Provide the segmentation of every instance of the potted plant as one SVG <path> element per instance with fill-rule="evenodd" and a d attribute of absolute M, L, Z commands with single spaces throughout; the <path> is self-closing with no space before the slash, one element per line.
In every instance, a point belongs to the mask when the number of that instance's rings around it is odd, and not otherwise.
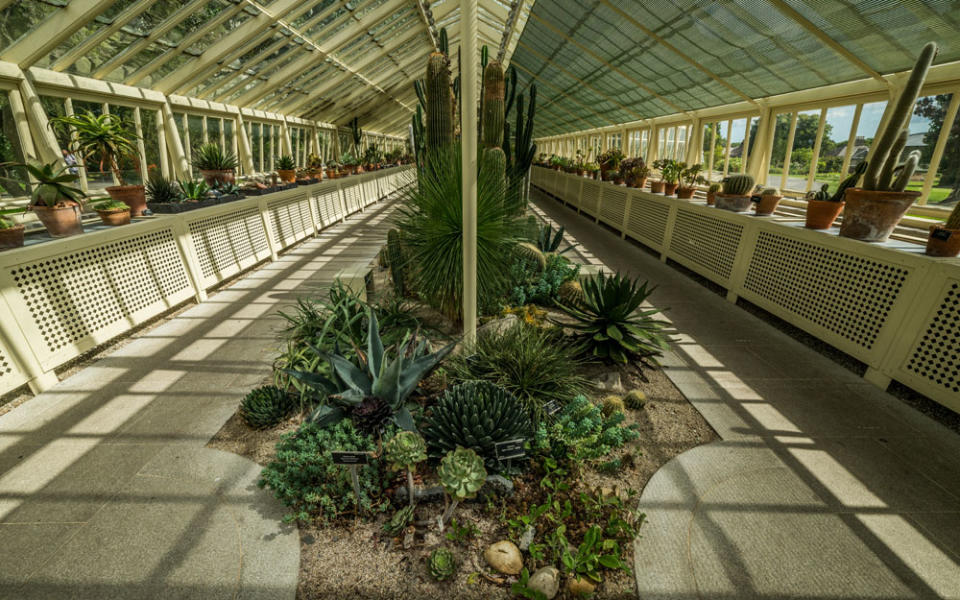
<path fill-rule="evenodd" d="M 720 183 L 711 183 L 707 191 L 706 200 L 708 206 L 714 205 L 716 200 L 716 194 L 720 191 L 722 187 Z"/>
<path fill-rule="evenodd" d="M 624 181 L 623 177 L 619 170 L 612 170 L 612 169 L 606 172 L 606 179 L 616 185 L 621 185 Z"/>
<path fill-rule="evenodd" d="M 139 158 L 135 145 L 136 135 L 130 128 L 130 124 L 119 116 L 111 114 L 96 115 L 88 112 L 80 115 L 54 117 L 50 122 L 55 125 L 65 129 L 65 134 L 72 139 L 71 149 L 81 156 L 84 161 L 91 158 L 98 160 L 100 170 L 109 170 L 113 175 L 118 185 L 106 187 L 106 190 L 114 200 L 120 201 L 130 206 L 132 215 L 139 216 L 147 206 L 144 185 L 126 185 L 120 166 L 120 161 L 126 158 L 132 161 L 135 168 L 139 171 Z"/>
<path fill-rule="evenodd" d="M 609 171 L 617 171 L 624 156 L 623 152 L 617 148 L 612 148 L 603 153 L 598 156 L 597 161 L 604 177 Z"/>
<path fill-rule="evenodd" d="M 207 185 L 211 187 L 235 182 L 235 170 L 238 164 L 236 156 L 228 152 L 224 152 L 217 143 L 208 143 L 200 146 L 196 152 L 193 161 Z"/>
<path fill-rule="evenodd" d="M 650 188 L 652 193 L 663 193 L 664 189 L 663 170 L 668 161 L 665 159 L 658 159 L 653 161 L 653 168 L 660 172 L 660 176 L 659 179 L 650 183 Z"/>
<path fill-rule="evenodd" d="M 575 167 L 575 171 L 578 176 L 583 176 L 585 173 L 584 165 L 585 163 L 585 158 L 583 154 L 581 149 L 578 148 L 576 151 L 576 157 L 574 163 Z"/>
<path fill-rule="evenodd" d="M 340 162 L 342 166 L 344 171 L 347 175 L 357 173 L 358 171 L 358 160 L 351 153 L 347 152 L 342 155 Z"/>
<path fill-rule="evenodd" d="M 882 135 L 878 133 L 872 149 L 872 157 L 863 177 L 862 187 L 847 189 L 845 196 L 846 206 L 840 230 L 841 236 L 869 242 L 884 242 L 920 194 L 915 191 L 906 191 L 907 186 L 917 167 L 920 157 L 919 151 L 911 152 L 903 164 L 897 165 L 907 141 L 909 120 L 929 69 L 938 52 L 937 44 L 930 42 L 924 47 L 892 112 Z"/>
<path fill-rule="evenodd" d="M 680 176 L 681 178 L 681 184 L 677 189 L 677 197 L 683 199 L 692 199 L 698 185 L 706 184 L 706 180 L 700 174 L 702 168 L 702 164 L 695 164 L 681 170 Z"/>
<path fill-rule="evenodd" d="M 867 168 L 867 162 L 863 161 L 857 165 L 852 174 L 840 183 L 835 194 L 829 195 L 829 184 L 824 184 L 819 191 L 811 191 L 806 194 L 807 206 L 805 227 L 813 229 L 824 230 L 830 228 L 845 206 L 844 197 L 847 190 L 855 185 L 857 181 Z"/>
<path fill-rule="evenodd" d="M 931 256 L 942 257 L 956 257 L 960 252 L 960 202 L 953 209 L 945 223 L 942 225 L 935 225 L 931 226 L 926 247 L 926 254 Z"/>
<path fill-rule="evenodd" d="M 550 165 L 555 171 L 560 171 L 562 166 L 562 158 L 556 155 L 551 155 L 550 160 L 549 158 Z"/>
<path fill-rule="evenodd" d="M 685 163 L 676 161 L 668 158 L 661 170 L 661 177 L 663 181 L 663 193 L 668 196 L 674 195 L 679 187 L 679 181 L 681 174 L 686 167 Z"/>
<path fill-rule="evenodd" d="M 755 208 L 755 216 L 769 216 L 774 213 L 782 197 L 778 188 L 772 187 L 766 187 L 761 189 L 757 197 Z"/>
<path fill-rule="evenodd" d="M 22 247 L 24 243 L 24 225 L 15 223 L 14 221 L 4 216 L 0 216 L 0 251 L 13 248 Z"/>
<path fill-rule="evenodd" d="M 588 162 L 584 164 L 584 170 L 587 176 L 591 178 L 596 178 L 598 172 L 600 168 L 598 164 L 593 162 Z"/>
<path fill-rule="evenodd" d="M 84 232 L 81 219 L 82 209 L 79 200 L 85 196 L 81 190 L 68 184 L 76 179 L 76 175 L 69 172 L 67 166 L 60 167 L 55 161 L 47 164 L 34 163 L 3 163 L 0 167 L 15 167 L 24 168 L 33 182 L 30 202 L 28 210 L 33 211 L 45 227 L 51 237 L 66 237 Z M 25 188 L 24 182 L 5 178 Z"/>
<path fill-rule="evenodd" d="M 128 225 L 131 221 L 131 209 L 125 203 L 110 199 L 96 204 L 94 208 L 105 225 L 112 226 Z"/>
<path fill-rule="evenodd" d="M 754 180 L 752 176 L 744 174 L 742 175 L 735 175 L 726 177 L 722 182 L 722 190 L 716 194 L 716 207 L 720 209 L 736 212 L 744 212 L 748 211 L 752 203 L 752 199 L 750 193 L 754 184 Z"/>
<path fill-rule="evenodd" d="M 288 155 L 283 155 L 278 158 L 276 162 L 276 170 L 280 180 L 286 183 L 295 183 L 296 179 L 296 164 L 293 158 Z"/>
<path fill-rule="evenodd" d="M 645 182 L 646 176 L 649 171 L 641 158 L 629 158 L 621 161 L 619 169 L 622 177 L 627 186 L 637 188 L 642 187 Z"/>

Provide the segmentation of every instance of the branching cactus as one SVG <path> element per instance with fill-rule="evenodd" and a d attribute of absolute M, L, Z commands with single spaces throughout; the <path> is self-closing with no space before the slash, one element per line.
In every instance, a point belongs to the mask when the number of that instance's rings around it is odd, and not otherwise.
<path fill-rule="evenodd" d="M 748 194 L 752 189 L 754 185 L 754 177 L 745 174 L 743 175 L 735 175 L 729 176 L 722 181 L 722 194 L 732 196 L 743 196 Z"/>
<path fill-rule="evenodd" d="M 930 67 L 938 54 L 938 46 L 933 42 L 929 42 L 922 50 L 903 91 L 898 98 L 889 120 L 882 134 L 875 143 L 870 163 L 864 174 L 862 189 L 872 191 L 887 191 L 902 192 L 915 171 L 919 157 L 913 161 L 909 156 L 894 180 L 894 172 L 900 159 L 900 155 L 906 143 L 907 125 Z"/>

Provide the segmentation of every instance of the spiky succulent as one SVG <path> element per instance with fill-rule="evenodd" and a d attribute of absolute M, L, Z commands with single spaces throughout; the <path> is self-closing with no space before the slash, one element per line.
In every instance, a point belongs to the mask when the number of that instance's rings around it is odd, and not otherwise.
<path fill-rule="evenodd" d="M 722 189 L 724 195 L 742 196 L 748 194 L 754 186 L 754 179 L 751 175 L 745 174 L 739 175 L 732 175 L 725 178 L 722 182 Z"/>
<path fill-rule="evenodd" d="M 258 429 L 272 427 L 288 416 L 296 406 L 296 400 L 285 391 L 275 386 L 264 386 L 255 389 L 248 393 L 241 402 L 239 413 L 241 417 L 250 427 Z"/>
<path fill-rule="evenodd" d="M 618 412 L 624 412 L 625 406 L 625 402 L 620 396 L 614 395 L 609 395 L 603 398 L 601 408 L 604 416 L 608 417 Z"/>
<path fill-rule="evenodd" d="M 636 410 L 644 408 L 647 400 L 646 395 L 642 391 L 634 389 L 626 394 L 623 399 L 624 403 L 628 408 Z"/>
<path fill-rule="evenodd" d="M 443 458 L 437 471 L 441 484 L 447 493 L 457 501 L 474 497 L 486 480 L 487 474 L 483 460 L 473 449 L 460 447 L 450 452 Z"/>
<path fill-rule="evenodd" d="M 515 245 L 515 251 L 517 255 L 542 272 L 547 267 L 547 260 L 545 255 L 535 244 L 528 242 L 521 242 Z"/>
<path fill-rule="evenodd" d="M 429 556 L 428 565 L 431 576 L 438 581 L 442 581 L 447 579 L 454 574 L 458 566 L 455 556 L 450 550 L 441 547 L 433 550 Z"/>
<path fill-rule="evenodd" d="M 414 432 L 406 431 L 400 431 L 389 440 L 384 447 L 384 455 L 393 470 L 407 469 L 411 471 L 415 470 L 416 464 L 427 460 L 426 445 L 423 437 Z"/>
<path fill-rule="evenodd" d="M 470 448 L 479 454 L 488 466 L 494 466 L 496 462 L 495 443 L 520 438 L 528 439 L 531 433 L 531 421 L 522 403 L 501 387 L 488 381 L 467 381 L 447 390 L 434 407 L 431 416 L 427 418 L 425 433 L 432 448 L 446 453 L 459 447 Z"/>
<path fill-rule="evenodd" d="M 572 306 L 578 306 L 583 302 L 585 295 L 582 286 L 578 281 L 572 279 L 564 282 L 560 285 L 557 291 L 557 295 L 560 300 L 565 303 Z"/>
<path fill-rule="evenodd" d="M 380 432 L 393 413 L 389 405 L 380 398 L 371 396 L 363 399 L 359 404 L 350 410 L 350 417 L 357 429 L 369 435 L 373 435 Z"/>
<path fill-rule="evenodd" d="M 397 535 L 405 529 L 413 521 L 414 515 L 414 505 L 410 504 L 403 507 L 395 512 L 391 519 L 384 523 L 382 528 L 385 533 L 392 536 Z"/>

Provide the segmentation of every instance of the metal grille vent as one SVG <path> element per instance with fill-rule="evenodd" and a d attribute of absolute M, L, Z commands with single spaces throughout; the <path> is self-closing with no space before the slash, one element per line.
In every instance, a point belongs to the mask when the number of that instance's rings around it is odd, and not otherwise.
<path fill-rule="evenodd" d="M 682 209 L 677 211 L 676 220 L 670 244 L 670 254 L 681 257 L 699 266 L 724 280 L 730 279 L 743 229 L 741 225 Z"/>
<path fill-rule="evenodd" d="M 268 204 L 269 220 L 274 240 L 280 243 L 282 247 L 286 247 L 307 236 L 313 231 L 312 217 L 309 206 L 309 200 L 305 195 L 291 199 L 274 201 Z"/>
<path fill-rule="evenodd" d="M 162 230 L 18 266 L 10 271 L 22 300 L 27 307 L 49 350 L 55 352 L 121 320 L 128 319 L 137 312 L 187 289 L 190 285 L 176 244 L 170 230 Z"/>
<path fill-rule="evenodd" d="M 345 187 L 343 191 L 348 214 L 355 212 L 360 209 L 361 201 L 360 184 L 356 184 Z"/>
<path fill-rule="evenodd" d="M 7 356 L 5 351 L 0 347 L 0 389 L 6 389 L 2 382 L 4 382 L 6 377 L 13 373 L 13 367 L 11 359 Z"/>
<path fill-rule="evenodd" d="M 632 199 L 627 225 L 627 233 L 642 241 L 649 243 L 657 247 L 662 246 L 669 213 L 669 206 L 658 202 L 650 201 L 637 194 Z"/>
<path fill-rule="evenodd" d="M 592 215 L 596 215 L 597 208 L 599 200 L 599 195 L 600 189 L 598 184 L 594 182 L 584 182 L 582 192 L 581 208 Z"/>
<path fill-rule="evenodd" d="M 257 206 L 191 222 L 189 228 L 194 246 L 197 250 L 202 273 L 205 278 L 239 268 L 246 260 L 257 257 L 261 253 L 269 250 L 261 218 Z"/>
<path fill-rule="evenodd" d="M 866 349 L 871 349 L 910 273 L 907 268 L 813 244 L 787 238 L 761 231 L 746 277 L 744 288 L 773 303 L 784 310 L 810 321 Z"/>
<path fill-rule="evenodd" d="M 618 229 L 622 227 L 626 204 L 627 193 L 625 189 L 612 189 L 609 187 L 603 192 L 603 201 L 600 208 L 601 212 L 600 218 Z"/>
<path fill-rule="evenodd" d="M 922 337 L 910 357 L 906 369 L 953 393 L 960 393 L 960 281 L 951 285 L 932 318 L 925 328 Z"/>

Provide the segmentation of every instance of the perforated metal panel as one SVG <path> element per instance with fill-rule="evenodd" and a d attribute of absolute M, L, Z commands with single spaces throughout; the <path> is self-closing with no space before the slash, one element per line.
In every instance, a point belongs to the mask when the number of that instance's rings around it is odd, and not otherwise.
<path fill-rule="evenodd" d="M 634 192 L 631 200 L 627 223 L 627 234 L 641 242 L 658 250 L 662 249 L 670 209 L 668 204 L 649 198 L 640 193 Z"/>
<path fill-rule="evenodd" d="M 582 188 L 580 209 L 592 216 L 596 216 L 600 197 L 600 184 L 594 181 L 584 181 Z"/>
<path fill-rule="evenodd" d="M 360 183 L 354 183 L 343 187 L 343 191 L 347 214 L 352 214 L 360 209 L 361 205 L 361 198 Z"/>
<path fill-rule="evenodd" d="M 268 203 L 268 220 L 274 240 L 283 248 L 287 247 L 308 236 L 314 234 L 313 225 L 308 196 L 304 193 L 293 198 L 275 200 Z"/>
<path fill-rule="evenodd" d="M 777 308 L 776 312 L 792 315 L 791 321 L 801 326 L 808 322 L 826 330 L 859 348 L 868 351 L 872 349 L 912 271 L 908 267 L 768 232 L 760 231 L 746 275 L 744 289 L 756 296 L 744 295 L 764 306 Z"/>
<path fill-rule="evenodd" d="M 602 201 L 600 208 L 600 219 L 618 230 L 622 229 L 627 197 L 627 189 L 612 185 L 608 183 L 603 192 Z"/>
<path fill-rule="evenodd" d="M 908 372 L 924 380 L 930 386 L 953 396 L 955 409 L 960 403 L 960 280 L 948 280 L 946 292 L 921 332 L 917 344 L 912 350 L 904 369 Z"/>
<path fill-rule="evenodd" d="M 10 352 L 0 339 L 0 394 L 4 394 L 17 388 L 27 382 L 27 375 L 19 369 L 12 357 Z"/>
<path fill-rule="evenodd" d="M 244 209 L 240 209 L 190 222 L 188 226 L 193 244 L 196 250 L 205 285 L 211 285 L 235 274 L 269 256 L 269 247 L 258 208 L 255 206 Z"/>
<path fill-rule="evenodd" d="M 38 339 L 29 339 L 43 363 L 64 349 L 70 349 L 87 341 L 95 334 L 119 323 L 124 330 L 129 328 L 131 321 L 138 322 L 191 297 L 192 291 L 185 267 L 171 230 L 163 229 L 14 266 L 9 271 L 21 302 L 28 313 L 31 327 L 37 331 Z"/>
<path fill-rule="evenodd" d="M 336 186 L 317 195 L 314 198 L 321 225 L 325 227 L 335 222 L 341 217 L 342 209 L 340 205 L 340 196 Z"/>
<path fill-rule="evenodd" d="M 689 210 L 678 209 L 669 249 L 669 257 L 722 285 L 728 285 L 743 232 L 743 225 Z"/>

